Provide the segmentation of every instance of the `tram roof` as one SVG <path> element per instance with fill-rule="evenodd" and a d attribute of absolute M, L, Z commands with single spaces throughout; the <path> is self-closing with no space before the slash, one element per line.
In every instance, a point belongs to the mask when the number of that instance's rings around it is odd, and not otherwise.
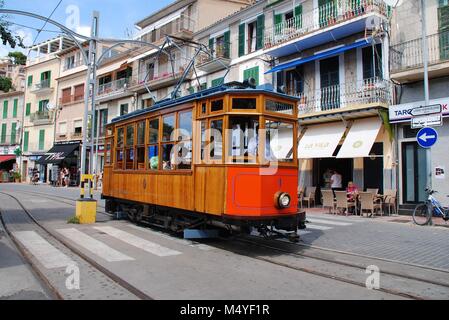
<path fill-rule="evenodd" d="M 226 84 L 216 87 L 207 89 L 182 97 L 174 99 L 166 99 L 158 102 L 149 108 L 137 110 L 128 114 L 112 119 L 111 124 L 123 121 L 138 116 L 160 110 L 166 109 L 192 101 L 211 97 L 224 94 L 265 94 L 291 100 L 300 100 L 300 98 L 273 91 L 269 86 L 260 86 L 256 88 L 234 88 Z"/>

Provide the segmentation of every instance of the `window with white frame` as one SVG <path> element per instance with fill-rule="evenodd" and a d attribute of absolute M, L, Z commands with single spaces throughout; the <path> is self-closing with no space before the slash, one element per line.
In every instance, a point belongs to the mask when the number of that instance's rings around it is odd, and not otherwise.
<path fill-rule="evenodd" d="M 59 125 L 59 134 L 61 135 L 65 135 L 67 132 L 67 122 L 60 122 Z"/>

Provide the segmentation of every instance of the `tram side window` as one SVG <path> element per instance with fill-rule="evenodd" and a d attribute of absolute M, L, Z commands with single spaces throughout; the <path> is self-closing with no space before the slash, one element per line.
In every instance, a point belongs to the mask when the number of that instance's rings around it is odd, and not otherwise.
<path fill-rule="evenodd" d="M 124 128 L 118 128 L 117 131 L 117 138 L 116 157 L 116 169 L 123 169 L 124 152 L 123 147 L 124 149 Z"/>
<path fill-rule="evenodd" d="M 133 170 L 134 168 L 135 152 L 134 148 L 135 132 L 134 124 L 133 124 L 126 126 L 126 141 L 125 162 L 125 169 L 128 170 Z"/>
<path fill-rule="evenodd" d="M 136 146 L 137 166 L 137 170 L 141 170 L 145 169 L 145 134 L 146 122 L 142 121 L 137 124 L 137 139 Z"/>
<path fill-rule="evenodd" d="M 175 114 L 171 114 L 163 117 L 163 126 L 162 131 L 163 131 L 161 151 L 162 151 L 162 170 L 176 170 L 176 163 L 174 155 L 174 151 L 173 149 L 175 137 Z"/>
<path fill-rule="evenodd" d="M 179 119 L 178 120 L 179 126 L 178 135 L 178 142 L 176 146 L 176 159 L 177 169 L 186 170 L 191 169 L 192 161 L 192 111 L 187 111 L 185 112 L 180 112 L 178 115 Z"/>
<path fill-rule="evenodd" d="M 158 146 L 159 140 L 159 119 L 151 119 L 149 122 L 149 145 L 147 149 L 148 151 L 149 170 L 158 170 L 159 168 L 159 144 Z"/>
<path fill-rule="evenodd" d="M 211 112 L 215 112 L 222 111 L 223 109 L 223 99 L 219 99 L 221 100 L 215 100 L 211 102 Z"/>
<path fill-rule="evenodd" d="M 210 134 L 209 141 L 210 141 L 209 148 L 210 146 L 209 152 L 210 160 L 217 161 L 218 161 L 222 160 L 223 154 L 223 141 L 222 137 L 223 131 L 223 121 L 224 120 L 221 119 L 217 120 L 212 120 L 210 123 Z"/>
<path fill-rule="evenodd" d="M 233 98 L 232 101 L 232 109 L 247 110 L 255 110 L 257 105 L 257 99 L 255 98 Z"/>
<path fill-rule="evenodd" d="M 259 150 L 259 138 L 258 134 L 259 130 L 259 120 L 258 116 L 232 116 L 229 120 L 230 129 L 228 134 L 231 135 L 228 140 L 230 141 L 228 156 L 231 158 L 233 163 L 257 163 L 257 158 Z"/>
<path fill-rule="evenodd" d="M 111 156 L 112 146 L 112 139 L 107 139 L 105 149 L 105 164 L 110 165 L 112 162 Z"/>
<path fill-rule="evenodd" d="M 204 121 L 201 121 L 201 161 L 205 161 L 206 159 L 206 153 L 207 135 L 206 137 L 207 121 L 202 120 Z"/>
<path fill-rule="evenodd" d="M 293 124 L 284 122 L 277 121 L 267 120 L 265 124 L 266 132 L 266 136 L 265 159 L 268 161 L 293 162 L 293 152 L 294 132 L 294 128 Z"/>
<path fill-rule="evenodd" d="M 163 119 L 163 134 L 162 141 L 165 142 L 174 141 L 174 136 L 173 138 L 172 134 L 175 129 L 175 116 L 173 113 L 172 115 L 164 116 Z"/>

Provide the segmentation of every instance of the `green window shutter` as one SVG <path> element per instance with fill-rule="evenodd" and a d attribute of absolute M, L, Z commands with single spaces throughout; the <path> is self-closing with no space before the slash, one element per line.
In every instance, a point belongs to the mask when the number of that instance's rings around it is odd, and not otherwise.
<path fill-rule="evenodd" d="M 11 144 L 15 144 L 16 142 L 16 133 L 17 123 L 12 123 L 11 132 Z"/>
<path fill-rule="evenodd" d="M 214 47 L 214 38 L 210 38 L 209 41 L 209 50 L 212 51 L 213 51 Z"/>
<path fill-rule="evenodd" d="M 265 21 L 265 17 L 263 14 L 257 17 L 256 43 L 256 50 L 259 50 L 263 48 L 264 43 L 264 39 Z"/>
<path fill-rule="evenodd" d="M 255 67 L 253 68 L 249 68 L 251 69 L 244 70 L 244 80 L 246 80 L 250 78 L 254 78 L 256 81 L 256 85 L 259 85 L 259 67 Z"/>
<path fill-rule="evenodd" d="M 26 111 L 25 115 L 28 116 L 31 114 L 31 103 L 27 103 L 26 106 Z"/>
<path fill-rule="evenodd" d="M 230 57 L 230 31 L 226 31 L 224 34 L 224 57 L 229 59 Z"/>
<path fill-rule="evenodd" d="M 193 94 L 195 92 L 194 87 L 190 87 L 186 90 L 188 90 L 189 94 Z"/>
<path fill-rule="evenodd" d="M 43 82 L 45 77 L 46 72 L 42 72 L 41 75 L 41 79 L 40 77 L 41 82 Z"/>
<path fill-rule="evenodd" d="M 44 150 L 45 144 L 45 129 L 43 129 L 39 131 L 39 150 Z"/>
<path fill-rule="evenodd" d="M 243 56 L 245 53 L 245 24 L 240 24 L 239 27 L 239 32 L 238 45 L 239 43 L 238 53 L 239 57 Z"/>
<path fill-rule="evenodd" d="M 39 101 L 38 110 L 40 112 L 42 112 L 43 109 L 42 104 L 43 101 Z"/>
<path fill-rule="evenodd" d="M 282 14 L 274 14 L 275 33 L 277 35 L 279 35 L 282 31 Z"/>
<path fill-rule="evenodd" d="M 33 81 L 33 77 L 34 76 L 30 75 L 28 77 L 27 83 L 28 87 L 32 86 Z"/>
<path fill-rule="evenodd" d="M 224 82 L 224 78 L 222 77 L 220 78 L 219 78 L 212 80 L 211 85 L 211 87 L 216 87 L 222 85 Z"/>
<path fill-rule="evenodd" d="M 13 110 L 13 118 L 17 118 L 18 101 L 18 99 L 14 99 Z"/>
<path fill-rule="evenodd" d="M 51 82 L 51 71 L 48 71 L 48 79 L 49 87 L 51 87 L 51 84 L 50 86 Z"/>
<path fill-rule="evenodd" d="M 29 132 L 27 131 L 28 132 L 24 132 L 23 148 L 24 153 L 25 152 L 28 152 L 29 136 Z"/>
<path fill-rule="evenodd" d="M 6 119 L 8 116 L 8 101 L 6 100 L 4 101 L 3 110 L 3 119 Z"/>
<path fill-rule="evenodd" d="M 297 5 L 299 6 L 296 6 L 294 11 L 295 21 L 295 25 L 297 29 L 303 28 L 302 27 L 302 12 L 303 10 L 302 5 Z"/>
<path fill-rule="evenodd" d="M 6 134 L 7 124 L 5 123 L 3 125 L 2 123 L 1 135 L 0 137 L 0 141 L 2 144 L 6 142 Z"/>
<path fill-rule="evenodd" d="M 438 8 L 438 13 L 439 35 L 439 42 L 440 58 L 441 60 L 445 60 L 449 59 L 449 6 L 446 6 Z"/>

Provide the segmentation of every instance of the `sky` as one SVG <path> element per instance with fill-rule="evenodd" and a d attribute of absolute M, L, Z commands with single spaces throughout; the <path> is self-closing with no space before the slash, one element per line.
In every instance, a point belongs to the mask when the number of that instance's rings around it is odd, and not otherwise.
<path fill-rule="evenodd" d="M 104 38 L 128 38 L 129 34 L 135 32 L 134 23 L 173 2 L 175 0 L 66 0 L 63 0 L 50 18 L 81 34 L 89 35 L 91 22 L 92 11 L 96 10 L 100 12 L 99 35 Z M 30 27 L 38 29 L 42 28 L 44 21 L 28 17 L 16 15 L 10 15 L 6 19 L 16 24 L 10 28 L 23 38 L 25 45 L 30 46 L 34 43 L 38 43 L 50 38 L 57 36 L 57 28 L 48 24 L 35 40 L 38 31 L 25 27 Z M 58 4 L 60 0 L 4 0 L 5 4 L 4 8 L 31 12 L 43 16 L 48 17 Z M 12 49 L 0 44 L 0 57 L 6 55 Z"/>

